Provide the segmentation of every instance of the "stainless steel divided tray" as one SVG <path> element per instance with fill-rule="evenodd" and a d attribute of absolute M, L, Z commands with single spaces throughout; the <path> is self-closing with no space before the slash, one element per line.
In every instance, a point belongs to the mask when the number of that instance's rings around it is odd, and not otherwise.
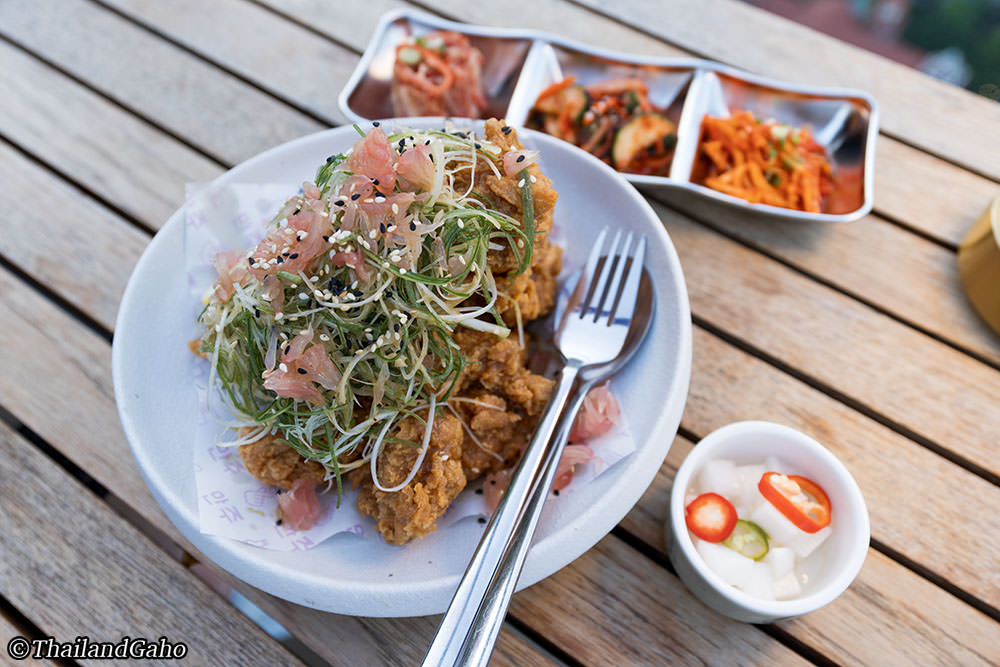
<path fill-rule="evenodd" d="M 406 9 L 386 13 L 381 19 L 364 54 L 339 98 L 340 109 L 353 121 L 384 119 L 394 116 L 389 93 L 397 46 L 410 38 L 438 30 L 450 30 L 464 34 L 484 55 L 482 80 L 487 103 L 484 117 L 505 118 L 510 125 L 523 126 L 541 90 L 571 74 L 583 85 L 617 77 L 636 76 L 648 83 L 651 101 L 666 112 L 677 125 L 677 142 L 668 177 L 622 173 L 631 183 L 645 187 L 680 189 L 741 209 L 789 219 L 830 222 L 849 222 L 864 216 L 872 209 L 875 145 L 878 133 L 878 108 L 873 98 L 862 91 L 796 85 L 771 80 L 707 60 L 646 57 L 594 48 L 538 31 L 490 28 L 451 22 L 419 11 Z M 698 148 L 702 119 L 707 115 L 726 117 L 739 108 L 749 110 L 758 117 L 798 127 L 808 126 L 825 150 L 837 176 L 834 192 L 825 199 L 826 212 L 813 213 L 763 204 L 754 204 L 696 183 L 699 164 Z"/>

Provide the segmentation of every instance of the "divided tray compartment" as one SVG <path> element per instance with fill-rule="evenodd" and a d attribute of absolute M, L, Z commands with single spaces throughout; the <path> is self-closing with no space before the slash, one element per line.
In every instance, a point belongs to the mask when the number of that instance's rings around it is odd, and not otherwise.
<path fill-rule="evenodd" d="M 689 58 L 659 58 L 614 52 L 581 44 L 539 31 L 490 28 L 448 21 L 417 10 L 401 9 L 383 15 L 358 66 L 339 97 L 340 108 L 353 122 L 394 117 L 389 94 L 396 46 L 410 38 L 436 30 L 450 30 L 464 34 L 484 55 L 483 82 L 488 104 L 483 116 L 503 118 L 512 126 L 523 126 L 539 94 L 548 86 L 573 74 L 582 85 L 625 76 L 638 76 L 648 83 L 651 101 L 677 124 L 677 144 L 668 177 L 621 173 L 632 184 L 646 188 L 682 191 L 750 213 L 795 220 L 837 222 L 855 221 L 870 212 L 873 206 L 875 144 L 878 134 L 878 109 L 873 97 L 857 90 L 797 85 L 764 78 L 708 60 Z M 833 193 L 827 197 L 825 213 L 813 213 L 749 202 L 701 185 L 706 165 L 697 152 L 704 115 L 725 116 L 738 109 L 747 109 L 761 118 L 800 127 L 809 126 L 817 142 L 824 146 L 838 179 Z"/>

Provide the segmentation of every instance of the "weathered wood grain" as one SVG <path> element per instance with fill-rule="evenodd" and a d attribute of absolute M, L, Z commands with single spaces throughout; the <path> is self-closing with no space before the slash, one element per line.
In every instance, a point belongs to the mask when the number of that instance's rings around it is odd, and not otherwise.
<path fill-rule="evenodd" d="M 289 107 L 283 103 L 120 17 L 86 0 L 64 0 L 58 3 L 37 3 L 30 0 L 10 0 L 0 4 L 0 34 L 44 57 L 121 104 L 157 122 L 213 156 L 230 163 L 239 162 L 273 145 L 322 129 L 325 125 Z"/>
<path fill-rule="evenodd" d="M 750 217 L 736 209 L 714 203 L 690 193 L 677 192 L 668 197 L 661 193 L 646 193 L 725 233 L 894 316 L 993 363 L 1000 363 L 1000 337 L 982 319 L 968 300 L 959 276 L 954 251 L 910 232 L 872 214 L 852 224 L 805 224 L 760 216 Z"/>
<path fill-rule="evenodd" d="M 110 203 L 150 227 L 158 228 L 184 200 L 184 183 L 209 181 L 223 171 L 217 164 L 42 62 L 5 42 L 0 42 L 0 87 L 7 93 L 0 108 L 0 134 L 30 153 L 101 196 Z"/>
<path fill-rule="evenodd" d="M 996 409 L 998 371 L 807 277 L 775 262 L 763 261 L 755 252 L 733 241 L 719 237 L 664 206 L 654 205 L 680 255 L 694 314 L 789 366 L 996 475 L 999 470 L 993 445 L 1000 440 L 1000 413 Z"/>
<path fill-rule="evenodd" d="M 777 625 L 834 662 L 844 664 L 994 664 L 1000 657 L 1000 624 L 871 548 L 859 576 L 843 595 L 822 610 Z M 676 469 L 694 445 L 679 435 L 675 440 L 666 461 L 644 496 L 621 524 L 623 528 L 641 539 L 666 557 L 665 528 L 671 484 Z"/>
<path fill-rule="evenodd" d="M 675 576 L 647 559 L 641 558 L 625 544 L 609 535 L 568 567 L 513 597 L 511 611 L 517 616 L 531 619 L 532 625 L 543 630 L 546 638 L 556 642 L 587 664 L 686 664 L 706 662 L 717 664 L 806 664 L 800 657 L 752 626 L 728 619 L 708 609 L 689 593 Z M 631 583 L 634 576 L 639 585 Z"/>
<path fill-rule="evenodd" d="M 882 113 L 881 126 L 904 141 L 996 179 L 1000 178 L 1000 164 L 986 147 L 1000 144 L 1000 106 L 986 98 L 934 79 L 915 70 L 750 5 L 732 0 L 680 0 L 672 2 L 668 12 L 657 0 L 635 0 L 626 4 L 610 4 L 592 0 L 580 0 L 580 3 L 682 47 L 760 74 L 803 84 L 853 87 L 865 90 L 877 99 Z"/>
<path fill-rule="evenodd" d="M 74 187 L 59 179 L 6 144 L 0 141 L 0 179 L 5 184 L 0 190 L 0 204 L 5 212 L 0 218 L 0 254 L 110 329 L 113 323 L 120 296 L 135 263 L 149 239 L 147 235 Z"/>
<path fill-rule="evenodd" d="M 260 664 L 285 665 L 302 664 L 249 620 L 235 611 L 179 564 L 166 558 L 135 529 L 116 515 L 86 489 L 5 424 L 0 424 L 0 489 L 5 500 L 4 512 L 0 516 L 0 584 L 5 596 L 40 627 L 59 641 L 71 641 L 84 634 L 96 641 L 118 641 L 122 636 L 145 637 L 153 642 L 162 636 L 188 644 L 188 659 L 202 665 Z"/>
<path fill-rule="evenodd" d="M 362 51 L 382 15 L 388 11 L 412 6 L 402 0 L 367 0 L 362 11 L 340 5 L 335 5 L 324 0 L 250 0 L 261 6 L 267 7 L 274 12 L 331 38 L 355 51 Z"/>
<path fill-rule="evenodd" d="M 101 4 L 111 7 L 161 33 L 282 98 L 293 102 L 332 124 L 341 124 L 347 120 L 337 108 L 337 96 L 356 65 L 357 56 L 344 48 L 276 17 L 272 12 L 242 0 L 217 0 L 208 4 L 197 0 L 176 0 L 166 3 L 155 0 L 100 0 Z"/>

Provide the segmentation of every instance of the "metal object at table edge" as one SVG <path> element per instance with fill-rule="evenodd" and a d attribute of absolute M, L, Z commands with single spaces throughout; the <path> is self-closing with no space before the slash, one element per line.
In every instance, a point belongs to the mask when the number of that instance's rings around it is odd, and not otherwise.
<path fill-rule="evenodd" d="M 584 268 L 575 279 L 571 295 L 560 292 L 555 340 L 565 364 L 560 372 L 550 400 L 536 430 L 474 554 L 422 663 L 426 667 L 450 665 L 486 665 L 501 627 L 546 500 L 573 422 L 590 388 L 620 370 L 633 357 L 645 338 L 655 314 L 655 289 L 644 267 L 646 239 L 642 234 L 633 244 L 633 232 L 624 236 L 619 229 L 602 263 L 600 259 L 608 228 L 599 234 Z"/>
<path fill-rule="evenodd" d="M 354 123 L 376 119 L 363 117 L 350 106 L 350 98 L 365 76 L 378 52 L 377 48 L 392 25 L 403 19 L 435 29 L 445 29 L 476 36 L 529 40 L 532 44 L 521 69 L 507 108 L 506 120 L 512 125 L 522 127 L 541 87 L 530 85 L 525 73 L 546 65 L 541 54 L 545 48 L 554 46 L 599 58 L 637 66 L 654 66 L 692 70 L 692 78 L 678 126 L 678 150 L 674 152 L 676 161 L 684 137 L 693 136 L 682 164 L 672 168 L 668 177 L 621 173 L 633 185 L 691 192 L 703 198 L 756 214 L 802 221 L 843 223 L 855 221 L 871 212 L 874 202 L 874 163 L 879 121 L 878 104 L 868 93 L 856 89 L 798 85 L 753 74 L 718 62 L 696 58 L 671 58 L 630 54 L 591 46 L 539 30 L 484 27 L 447 20 L 419 10 L 402 7 L 382 15 L 358 64 L 338 96 L 339 109 Z M 694 104 L 706 104 L 697 88 L 710 74 L 721 75 L 763 88 L 798 96 L 862 101 L 868 107 L 867 128 L 864 134 L 863 165 L 863 201 L 858 208 L 844 213 L 813 213 L 763 204 L 752 203 L 690 181 L 703 109 L 692 111 Z"/>
<path fill-rule="evenodd" d="M 1000 195 L 998 195 L 967 232 L 960 245 L 957 254 L 958 269 L 965 290 L 969 299 L 979 314 L 995 332 L 1000 333 Z"/>

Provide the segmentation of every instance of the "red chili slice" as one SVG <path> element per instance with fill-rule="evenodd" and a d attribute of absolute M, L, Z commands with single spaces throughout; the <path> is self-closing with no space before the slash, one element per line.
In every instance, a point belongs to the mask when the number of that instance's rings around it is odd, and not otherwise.
<path fill-rule="evenodd" d="M 688 528 L 697 537 L 708 542 L 720 542 L 729 536 L 738 521 L 737 511 L 731 502 L 721 495 L 714 493 L 703 493 L 697 497 L 685 508 L 685 520 Z"/>
<path fill-rule="evenodd" d="M 811 480 L 797 475 L 785 475 L 775 472 L 767 472 L 762 477 L 758 485 L 758 489 L 764 497 L 790 521 L 806 533 L 815 533 L 830 524 L 832 508 L 828 496 L 820 486 Z"/>

